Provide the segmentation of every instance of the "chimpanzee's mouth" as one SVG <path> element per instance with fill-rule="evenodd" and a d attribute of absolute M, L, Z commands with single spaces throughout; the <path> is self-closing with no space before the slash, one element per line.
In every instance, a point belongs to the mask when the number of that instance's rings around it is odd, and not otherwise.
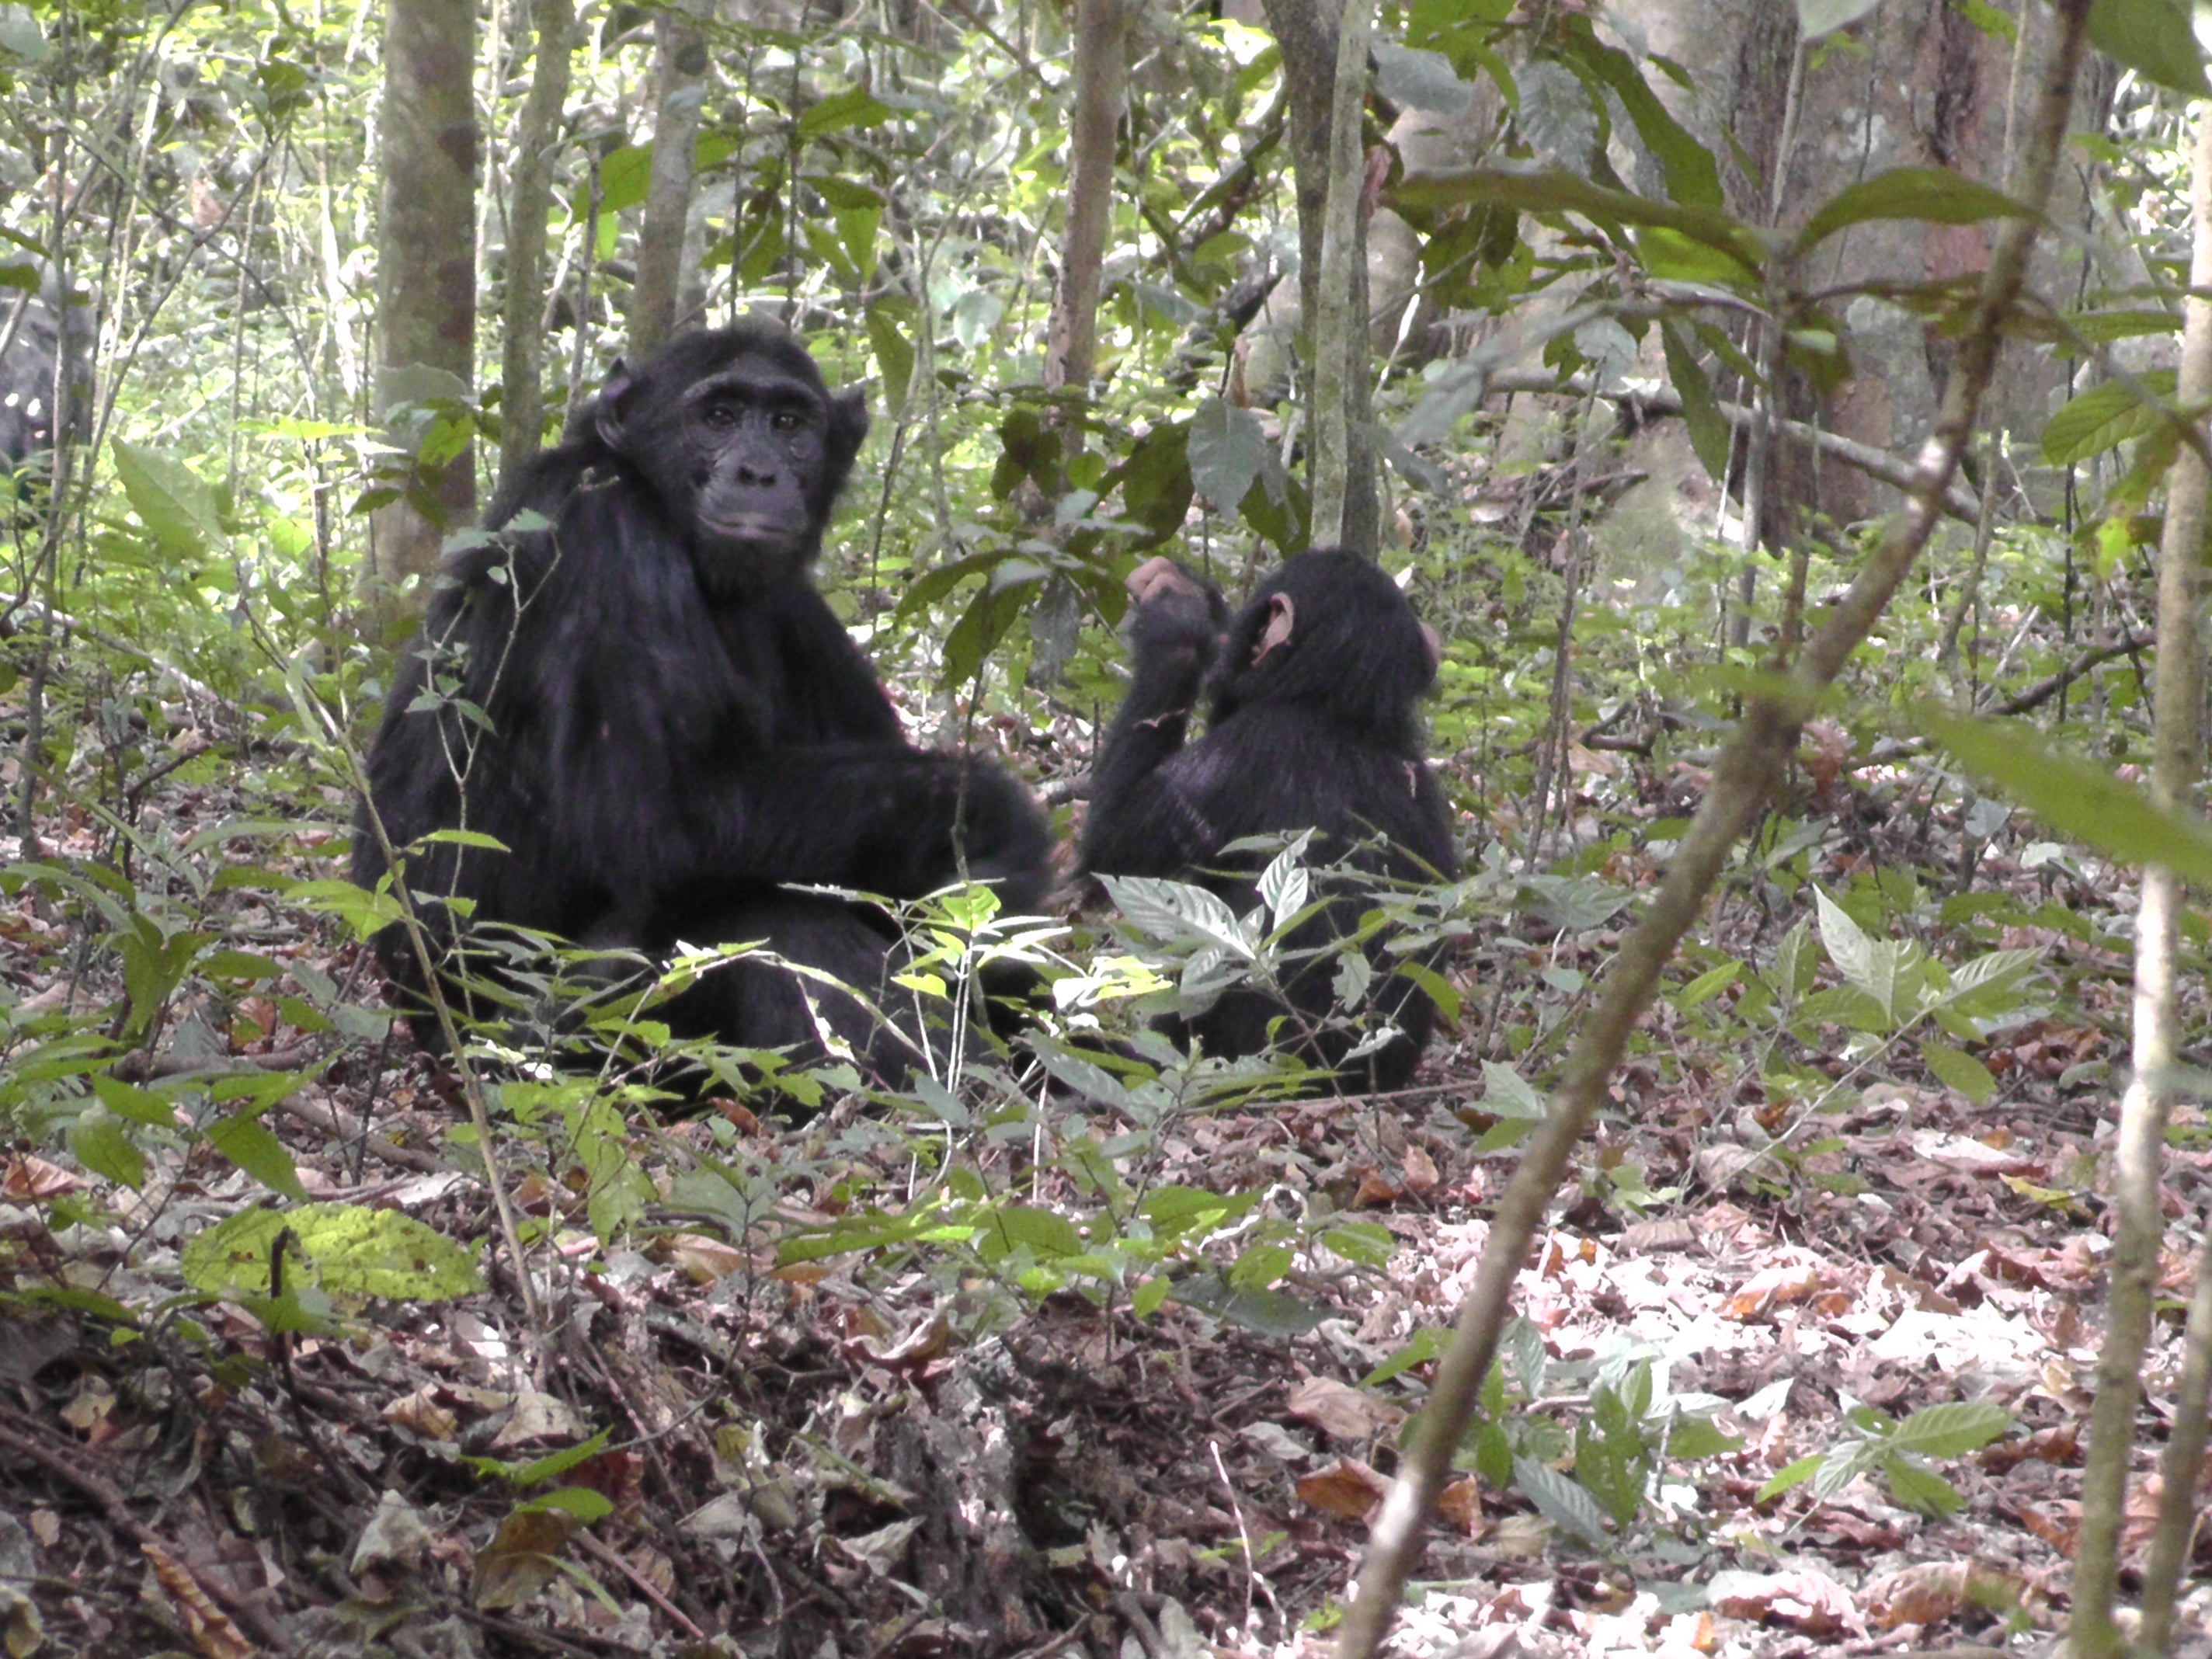
<path fill-rule="evenodd" d="M 770 514 L 742 513 L 725 516 L 711 515 L 702 511 L 699 518 L 700 528 L 710 538 L 718 541 L 735 543 L 781 542 L 788 538 L 789 527 L 780 519 Z"/>

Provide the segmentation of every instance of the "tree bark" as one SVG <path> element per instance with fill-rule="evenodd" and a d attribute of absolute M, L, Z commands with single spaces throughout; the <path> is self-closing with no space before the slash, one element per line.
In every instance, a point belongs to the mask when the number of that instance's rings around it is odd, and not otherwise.
<path fill-rule="evenodd" d="M 1127 0 L 1078 0 L 1073 50 L 1074 102 L 1070 124 L 1067 212 L 1042 379 L 1048 390 L 1072 387 L 1086 394 L 1095 369 L 1097 319 L 1103 254 L 1110 218 L 1117 131 L 1126 67 Z"/>
<path fill-rule="evenodd" d="M 1332 182 L 1331 161 L 1338 73 L 1338 27 L 1335 16 L 1325 15 L 1328 0 L 1263 0 L 1264 12 L 1282 57 L 1300 241 L 1300 359 L 1297 392 L 1311 416 L 1317 414 L 1313 332 L 1323 303 L 1324 238 Z M 1343 416 L 1346 429 L 1344 501 L 1340 545 L 1372 556 L 1378 545 L 1380 510 L 1372 442 L 1369 432 L 1372 390 L 1364 372 L 1346 376 Z M 1365 203 L 1352 216 L 1347 307 L 1358 324 L 1363 366 L 1368 309 Z M 1316 445 L 1309 443 L 1309 480 Z"/>
<path fill-rule="evenodd" d="M 650 177 L 639 238 L 636 278 L 630 310 L 629 349 L 634 356 L 643 356 L 667 338 L 678 325 L 678 297 L 683 283 L 683 252 L 694 183 L 696 136 L 704 95 L 708 53 L 689 0 L 684 10 L 665 9 L 658 19 L 655 78 L 657 108 Z"/>
<path fill-rule="evenodd" d="M 2186 894 L 2176 871 L 2154 864 L 2143 871 L 2136 933 L 2132 1074 L 2121 1103 L 2113 1192 L 2115 1222 L 2106 1328 L 2090 1419 L 2068 1647 L 2086 1659 L 2123 1654 L 2130 1645 L 2114 1617 L 2128 1475 L 2135 1443 L 2141 1365 L 2151 1328 L 2164 1230 L 2159 1193 L 2164 1137 L 2174 1097 L 2172 1078 L 2179 1048 L 2179 918 Z M 2168 473 L 2159 578 L 2151 799 L 2168 811 L 2192 805 L 2200 774 L 2203 567 L 2209 476 L 2203 458 L 2185 444 Z M 2212 304 L 2199 297 L 2212 281 L 2212 111 L 2200 104 L 2193 166 L 2194 242 L 2176 402 L 2185 410 L 2201 408 L 2212 390 Z M 2160 1564 L 2147 1580 L 2142 1651 L 2161 1652 L 2171 1632 L 2172 1595 L 2183 1551 L 2170 1538 L 2161 1513 Z M 2185 1541 L 2203 1434 L 2202 1395 L 2191 1425 L 2177 1417 L 2168 1460 L 2181 1453 L 2189 1467 L 2166 1494 L 2182 1506 L 2178 1531 Z M 2164 1627 L 2154 1640 L 2154 1608 Z"/>
<path fill-rule="evenodd" d="M 2057 167 L 2091 0 L 2060 0 L 2023 173 L 2013 194 L 2038 217 L 2007 222 L 1992 254 L 1934 428 L 1922 449 L 1905 508 L 1779 684 L 1753 697 L 1713 769 L 1713 780 L 1647 912 L 1625 939 L 1551 1094 L 1547 1114 L 1497 1208 L 1477 1271 L 1391 1492 L 1380 1512 L 1337 1646 L 1338 1659 L 1369 1659 L 1377 1650 L 1417 1555 L 1421 1531 L 1470 1421 L 1518 1276 L 1547 1208 L 1675 948 L 1795 752 L 1801 725 L 1873 628 L 1941 520 L 1942 499 L 1972 434 Z"/>
<path fill-rule="evenodd" d="M 473 382 L 476 314 L 474 210 L 478 144 L 472 85 L 475 51 L 475 9 L 441 0 L 387 0 L 384 45 L 378 312 L 380 339 L 376 406 L 380 418 L 393 404 L 405 400 L 398 371 L 428 368 L 450 376 L 464 393 Z M 473 459 L 466 448 L 438 471 L 430 493 L 436 511 L 428 516 L 410 500 L 391 503 L 374 514 L 368 574 L 372 583 L 392 584 L 433 568 L 446 525 L 471 514 L 476 503 Z"/>
<path fill-rule="evenodd" d="M 574 0 L 536 0 L 538 37 L 532 80 L 522 114 L 513 165 L 504 301 L 502 361 L 502 438 L 497 488 L 505 489 L 542 444 L 544 405 L 543 379 L 543 282 L 553 171 L 569 81 Z"/>
<path fill-rule="evenodd" d="M 1364 418 L 1369 353 L 1362 222 L 1366 172 L 1362 120 L 1367 84 L 1370 0 L 1343 0 L 1333 81 L 1328 177 L 1323 216 L 1316 310 L 1310 314 L 1314 366 L 1310 427 L 1310 538 L 1316 545 L 1355 545 L 1351 493 L 1351 458 Z M 1376 551 L 1371 525 L 1366 544 L 1357 549 L 1371 556 Z"/>

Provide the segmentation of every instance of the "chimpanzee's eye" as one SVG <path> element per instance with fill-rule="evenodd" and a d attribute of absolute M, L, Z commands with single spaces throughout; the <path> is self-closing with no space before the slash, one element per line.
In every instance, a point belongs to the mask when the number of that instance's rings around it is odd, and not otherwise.
<path fill-rule="evenodd" d="M 770 419 L 773 429 L 780 432 L 791 432 L 798 429 L 802 423 L 800 415 L 795 410 L 787 408 L 776 410 Z"/>
<path fill-rule="evenodd" d="M 716 402 L 708 405 L 703 416 L 706 426 L 716 430 L 728 430 L 738 424 L 738 412 L 733 405 L 726 403 Z"/>

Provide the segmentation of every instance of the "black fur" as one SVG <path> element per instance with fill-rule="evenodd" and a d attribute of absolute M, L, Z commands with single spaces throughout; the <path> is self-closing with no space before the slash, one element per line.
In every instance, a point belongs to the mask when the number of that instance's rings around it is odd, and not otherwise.
<path fill-rule="evenodd" d="M 679 939 L 700 945 L 765 938 L 773 950 L 873 994 L 896 937 L 879 913 L 783 886 L 822 884 L 909 899 L 968 875 L 996 881 L 1007 909 L 1033 908 L 1048 886 L 1048 830 L 1028 793 L 994 765 L 910 748 L 868 662 L 808 578 L 826 520 L 868 424 L 861 393 L 829 394 L 808 353 L 778 326 L 750 321 L 677 338 L 633 369 L 617 364 L 580 431 L 539 459 L 487 515 L 500 537 L 453 558 L 398 674 L 369 763 L 370 797 L 394 848 L 457 825 L 497 838 L 506 854 L 437 844 L 409 856 L 408 884 L 419 894 L 472 899 L 475 923 L 509 923 L 605 947 L 664 953 Z M 658 1013 L 682 1034 L 818 1053 L 817 1032 L 793 978 L 762 963 L 719 969 Z M 817 993 L 831 1027 L 888 1073 L 899 1054 L 850 1002 Z M 355 839 L 355 879 L 373 886 L 386 866 L 364 814 Z M 380 952 L 403 989 L 421 986 L 403 938 L 380 938 Z M 453 918 L 434 908 L 441 939 L 452 937 Z"/>
<path fill-rule="evenodd" d="M 1096 765 L 1082 855 L 1088 872 L 1196 879 L 1243 913 L 1258 902 L 1252 878 L 1262 860 L 1223 850 L 1240 837 L 1316 828 L 1311 857 L 1329 860 L 1380 835 L 1387 845 L 1357 854 L 1356 864 L 1372 873 L 1413 882 L 1452 877 L 1457 868 L 1448 805 L 1425 763 L 1418 703 L 1435 678 L 1434 651 L 1403 594 L 1375 564 L 1347 551 L 1310 550 L 1285 562 L 1221 631 L 1226 608 L 1217 592 L 1189 577 L 1140 586 L 1131 631 L 1133 678 Z M 1317 1034 L 1292 1044 L 1310 1063 L 1340 1072 L 1339 1087 L 1360 1091 L 1401 1088 L 1411 1076 L 1434 1024 L 1431 999 L 1400 975 L 1377 938 L 1365 946 L 1377 974 L 1370 1011 L 1384 1012 L 1402 1035 L 1346 1066 L 1355 1034 L 1320 1025 L 1333 1008 L 1334 958 L 1323 955 L 1291 975 L 1285 988 L 1291 1007 L 1256 988 L 1239 987 L 1189 1020 L 1164 1022 L 1176 1035 L 1197 1034 L 1209 1054 L 1241 1056 L 1266 1046 L 1270 1023 L 1293 1011 L 1281 1034 L 1287 1042 L 1303 1027 Z M 1291 951 L 1313 950 L 1356 931 L 1364 904 L 1351 897 L 1335 902 L 1293 933 Z M 1202 692 L 1207 709 L 1205 735 L 1188 742 L 1188 716 Z"/>

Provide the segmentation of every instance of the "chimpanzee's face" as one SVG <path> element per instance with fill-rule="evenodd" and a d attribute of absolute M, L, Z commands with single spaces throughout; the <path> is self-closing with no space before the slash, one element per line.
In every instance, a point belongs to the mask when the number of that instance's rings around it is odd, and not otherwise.
<path fill-rule="evenodd" d="M 604 440 L 639 469 L 688 538 L 702 585 L 717 595 L 748 599 L 797 574 L 817 552 L 823 526 L 867 422 L 859 392 L 832 398 L 805 352 L 787 338 L 763 340 L 720 333 L 682 338 L 655 355 L 633 380 L 618 365 L 600 399 L 599 431 Z"/>

